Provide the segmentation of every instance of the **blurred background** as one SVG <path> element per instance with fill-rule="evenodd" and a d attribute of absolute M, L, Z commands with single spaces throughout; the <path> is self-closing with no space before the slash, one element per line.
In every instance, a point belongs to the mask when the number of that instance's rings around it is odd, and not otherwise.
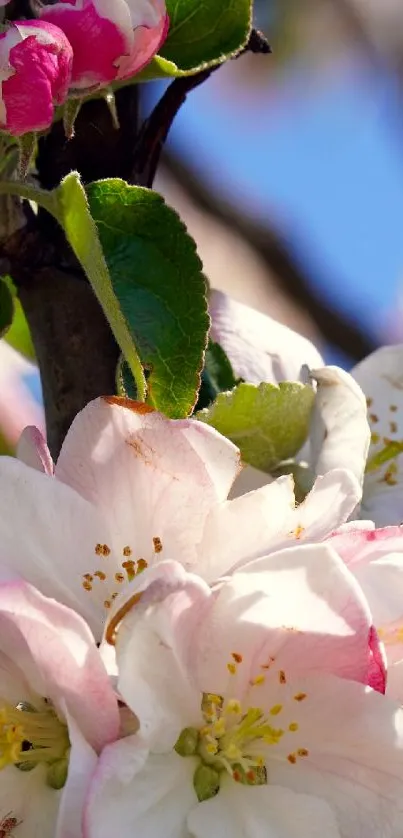
<path fill-rule="evenodd" d="M 269 56 L 247 55 L 220 68 L 206 83 L 191 93 L 174 124 L 155 187 L 177 208 L 196 241 L 211 284 L 306 335 L 320 348 L 327 361 L 348 368 L 379 345 L 403 340 L 403 0 L 268 0 L 255 0 L 255 25 L 266 34 L 274 52 Z M 23 424 L 41 421 L 39 380 L 34 367 L 0 343 L 0 423 L 4 444 L 12 448 Z M 32 359 L 32 351 L 21 311 L 6 340 Z M 145 116 L 163 92 L 164 85 L 154 83 L 143 88 L 143 108 Z"/>

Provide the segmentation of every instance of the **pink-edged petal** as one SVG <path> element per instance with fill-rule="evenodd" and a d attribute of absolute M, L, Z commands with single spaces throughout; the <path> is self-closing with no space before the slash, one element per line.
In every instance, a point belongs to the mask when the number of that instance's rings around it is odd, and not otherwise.
<path fill-rule="evenodd" d="M 359 834 L 372 838 L 392 838 L 394 821 L 400 806 L 403 792 L 403 711 L 397 704 L 359 684 L 327 676 L 294 683 L 293 688 L 307 693 L 307 699 L 298 705 L 298 718 L 299 728 L 295 738 L 295 749 L 305 748 L 309 753 L 292 765 L 286 760 L 270 760 L 270 773 L 272 782 L 308 794 L 312 794 L 327 801 L 336 814 L 342 838 L 356 838 Z"/>
<path fill-rule="evenodd" d="M 113 565 L 113 553 L 109 566 L 103 557 L 97 556 L 95 550 L 97 544 L 110 544 L 110 534 L 105 521 L 90 504 L 68 486 L 12 458 L 2 457 L 0 461 L 0 490 L 2 498 L 2 513 L 0 517 L 0 564 L 12 569 L 33 584 L 46 595 L 52 596 L 72 607 L 85 617 L 98 637 L 102 636 L 102 622 L 106 613 L 103 603 L 109 594 L 108 582 L 101 583 L 97 577 L 91 590 L 85 584 L 84 574 L 96 571 L 97 567 L 111 576 L 110 585 L 116 587 L 113 577 L 121 564 Z"/>
<path fill-rule="evenodd" d="M 207 514 L 216 503 L 225 500 L 239 467 L 239 452 L 235 446 L 211 428 L 194 420 L 170 420 L 133 402 L 98 399 L 86 407 L 75 419 L 67 435 L 55 470 L 56 478 L 71 486 L 96 506 L 120 541 L 121 547 L 130 546 L 134 558 L 142 557 L 149 562 L 153 560 L 155 539 L 160 539 L 158 550 L 161 557 L 187 562 L 194 560 Z"/>
<path fill-rule="evenodd" d="M 67 714 L 71 747 L 69 758 L 68 777 L 61 796 L 55 838 L 81 838 L 83 829 L 83 822 L 84 806 L 97 763 L 97 756 L 95 752 L 84 738 L 73 717 Z"/>
<path fill-rule="evenodd" d="M 359 582 L 369 603 L 374 620 L 378 627 L 382 627 L 399 620 L 403 621 L 403 527 L 390 527 L 385 529 L 364 531 L 360 530 L 335 535 L 328 539 L 328 543 L 340 555 Z"/>
<path fill-rule="evenodd" d="M 317 367 L 322 365 L 323 361 L 319 353 L 310 341 L 283 325 L 261 313 L 232 299 L 221 291 L 212 290 L 209 304 L 212 321 L 211 338 L 222 346 L 228 356 L 236 375 L 252 383 L 269 382 L 276 383 L 287 380 L 300 380 L 301 366 Z"/>
<path fill-rule="evenodd" d="M 352 471 L 362 486 L 370 441 L 370 431 L 367 419 L 367 407 L 364 394 L 352 376 L 337 367 L 330 366 L 311 371 L 311 376 L 317 383 L 317 391 L 311 425 L 311 438 L 312 466 L 317 474 L 324 474 L 331 469 L 344 467 Z"/>
<path fill-rule="evenodd" d="M 368 409 L 368 418 L 371 429 L 371 442 L 367 470 L 365 476 L 362 515 L 371 519 L 379 526 L 399 524 L 403 522 L 403 453 L 399 452 L 399 444 L 402 440 L 403 418 L 403 345 L 381 347 L 356 366 L 351 373 L 362 389 L 367 399 Z M 382 452 L 386 452 L 387 456 L 376 459 Z M 397 443 L 397 450 L 393 452 L 393 443 Z"/>
<path fill-rule="evenodd" d="M 76 719 L 87 739 L 96 749 L 115 739 L 119 729 L 119 719 L 116 699 L 93 638 L 85 622 L 72 610 L 40 594 L 36 589 L 24 582 L 12 582 L 0 585 L 0 650 L 16 662 L 37 695 L 48 697 L 59 707 L 62 700 L 71 715 Z"/>
<path fill-rule="evenodd" d="M 276 703 L 272 698 L 273 692 L 303 674 L 319 672 L 333 673 L 367 683 L 374 675 L 374 652 L 370 642 L 372 634 L 371 616 L 360 587 L 336 553 L 323 544 L 287 550 L 249 564 L 243 572 L 236 573 L 212 592 L 193 582 L 194 577 L 183 575 L 183 588 L 150 609 L 141 601 L 124 615 L 118 632 L 116 650 L 119 673 L 119 690 L 140 721 L 140 730 L 163 748 L 172 747 L 183 725 L 198 723 L 200 693 L 208 692 L 240 698 L 245 706 Z M 234 659 L 241 661 L 239 666 L 233 667 Z"/>
<path fill-rule="evenodd" d="M 190 834 L 196 838 L 221 838 L 229 834 L 233 838 L 243 838 L 251 836 L 257 838 L 313 838 L 341 838 L 335 816 L 328 804 L 317 796 L 301 794 L 286 788 L 271 784 L 258 787 L 247 787 L 234 783 L 229 777 L 223 780 L 219 795 L 192 809 L 188 817 L 187 822 Z"/>
<path fill-rule="evenodd" d="M 170 21 L 168 16 L 165 12 L 160 17 L 155 26 L 139 26 L 134 32 L 134 42 L 131 49 L 130 55 L 119 60 L 119 70 L 117 76 L 117 80 L 123 80 L 131 77 L 140 72 L 150 61 L 160 48 L 165 41 L 168 33 Z"/>
<path fill-rule="evenodd" d="M 53 476 L 54 470 L 54 464 L 44 436 L 38 428 L 34 426 L 27 426 L 23 431 L 20 437 L 17 447 L 17 458 L 29 466 L 44 473 L 49 476 Z"/>
<path fill-rule="evenodd" d="M 116 824 L 119 824 L 119 835 L 123 838 L 133 838 L 134 834 L 147 838 L 188 838 L 186 819 L 188 812 L 197 802 L 192 781 L 192 770 L 198 762 L 192 758 L 183 759 L 174 752 L 160 756 L 150 755 L 140 737 L 130 737 L 105 748 L 99 760 L 86 807 L 84 838 L 108 838 L 116 832 Z"/>
<path fill-rule="evenodd" d="M 193 681 L 201 692 L 213 691 L 222 696 L 235 691 L 237 696 L 245 697 L 257 677 L 263 702 L 284 673 L 287 680 L 303 673 L 323 671 L 366 683 L 373 665 L 373 656 L 369 642 L 372 625 L 372 618 L 360 586 L 335 552 L 325 545 L 311 545 L 282 551 L 251 563 L 228 579 L 215 593 L 199 622 L 197 633 L 187 634 L 183 618 L 176 633 L 177 651 Z M 246 663 L 237 668 L 236 679 L 228 668 L 235 652 Z M 214 686 L 210 683 L 214 672 Z"/>

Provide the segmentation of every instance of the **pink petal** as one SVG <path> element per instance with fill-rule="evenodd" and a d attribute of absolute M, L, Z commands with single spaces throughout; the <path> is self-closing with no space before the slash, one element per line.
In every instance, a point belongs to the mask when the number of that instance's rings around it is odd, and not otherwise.
<path fill-rule="evenodd" d="M 236 691 L 238 697 L 250 689 L 250 680 L 264 674 L 264 683 L 259 685 L 263 701 L 266 690 L 268 695 L 283 671 L 288 679 L 314 672 L 324 672 L 366 683 L 373 672 L 373 655 L 369 643 L 372 626 L 372 619 L 361 588 L 334 551 L 321 544 L 285 550 L 251 563 L 228 579 L 217 591 L 195 635 L 189 635 L 183 625 L 177 638 L 188 670 L 201 691 L 212 691 L 208 683 L 214 672 L 214 691 L 225 696 L 232 688 L 227 666 L 235 652 L 243 658 L 245 665 L 237 668 Z"/>
<path fill-rule="evenodd" d="M 34 426 L 27 426 L 23 431 L 20 437 L 17 448 L 17 458 L 29 466 L 44 473 L 49 476 L 53 476 L 54 466 L 50 452 L 45 439 L 40 430 Z"/>
<path fill-rule="evenodd" d="M 77 88 L 87 88 L 101 84 L 105 85 L 116 78 L 118 59 L 130 50 L 133 39 L 129 10 L 124 0 L 115 0 L 107 5 L 107 9 L 102 8 L 102 4 L 87 0 L 72 3 L 68 1 L 42 7 L 41 21 L 47 21 L 61 28 L 72 45 L 74 55 L 72 73 L 72 87 Z"/>
<path fill-rule="evenodd" d="M 2 82 L 2 99 L 4 110 L 2 119 L 3 127 L 16 136 L 32 131 L 38 131 L 48 128 L 52 121 L 55 103 L 60 104 L 65 100 L 71 76 L 72 50 L 69 41 L 59 29 L 51 24 L 35 20 L 29 20 L 13 24 L 0 38 L 0 56 L 11 68 L 9 77 Z M 15 31 L 22 39 L 19 43 L 15 43 Z M 32 97 L 32 86 L 34 84 L 36 95 Z"/>
<path fill-rule="evenodd" d="M 58 706 L 64 701 L 70 714 L 76 719 L 87 739 L 96 749 L 115 739 L 119 729 L 119 720 L 116 700 L 92 636 L 85 622 L 72 610 L 41 595 L 36 589 L 24 582 L 11 582 L 0 585 L 0 649 L 15 661 L 37 694 L 49 698 Z"/>
<path fill-rule="evenodd" d="M 148 28 L 144 26 L 138 27 L 134 32 L 134 42 L 129 56 L 122 58 L 119 62 L 119 70 L 116 79 L 121 80 L 129 78 L 140 72 L 151 60 L 158 51 L 166 39 L 169 28 L 169 18 L 167 14 L 163 14 L 157 26 Z"/>

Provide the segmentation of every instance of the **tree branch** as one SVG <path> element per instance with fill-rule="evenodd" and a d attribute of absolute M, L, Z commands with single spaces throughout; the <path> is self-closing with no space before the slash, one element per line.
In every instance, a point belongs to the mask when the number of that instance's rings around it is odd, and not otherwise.
<path fill-rule="evenodd" d="M 189 165 L 180 160 L 171 152 L 164 151 L 163 162 L 169 173 L 175 177 L 196 205 L 227 225 L 230 229 L 246 240 L 255 250 L 277 281 L 280 288 L 295 302 L 308 311 L 310 316 L 322 334 L 324 339 L 351 357 L 354 361 L 358 361 L 370 354 L 377 347 L 377 343 L 359 326 L 332 309 L 315 291 L 309 276 L 301 264 L 292 257 L 286 244 L 278 231 L 267 223 L 261 224 L 249 218 L 237 210 L 233 204 L 223 200 L 219 192 L 211 190 Z M 320 284 L 325 287 L 325 280 Z"/>
<path fill-rule="evenodd" d="M 163 148 L 174 120 L 180 109 L 185 102 L 189 93 L 206 81 L 206 80 L 223 65 L 216 66 L 205 69 L 191 76 L 179 77 L 172 82 L 140 130 L 134 151 L 135 163 L 132 174 L 132 182 L 141 185 L 151 188 L 153 183 Z M 247 43 L 236 59 L 248 52 L 256 54 L 269 54 L 271 49 L 264 35 L 257 30 L 253 29 Z"/>

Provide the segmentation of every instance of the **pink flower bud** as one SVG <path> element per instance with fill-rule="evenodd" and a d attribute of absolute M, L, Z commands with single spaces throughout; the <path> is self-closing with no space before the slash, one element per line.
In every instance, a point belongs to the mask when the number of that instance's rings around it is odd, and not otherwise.
<path fill-rule="evenodd" d="M 16 136 L 48 128 L 52 122 L 55 104 L 61 104 L 66 98 L 70 82 L 73 56 L 71 46 L 63 32 L 50 23 L 33 20 L 13 22 L 5 33 L 0 34 L 0 79 L 1 83 L 0 106 L 0 128 Z"/>
<path fill-rule="evenodd" d="M 103 86 L 115 80 L 125 79 L 139 72 L 154 56 L 165 39 L 169 23 L 164 0 L 101 0 L 62 0 L 54 5 L 44 6 L 41 12 L 41 21 L 46 20 L 60 27 L 65 33 L 73 48 L 72 88 L 79 90 Z"/>

